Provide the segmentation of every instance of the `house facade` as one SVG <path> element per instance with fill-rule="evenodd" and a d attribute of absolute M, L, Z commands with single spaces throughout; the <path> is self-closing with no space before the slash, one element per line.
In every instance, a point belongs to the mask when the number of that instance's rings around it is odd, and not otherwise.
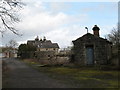
<path fill-rule="evenodd" d="M 106 39 L 102 38 L 99 35 L 99 31 L 100 29 L 96 24 L 93 28 L 93 34 L 88 33 L 77 39 L 73 41 L 72 41 L 74 45 L 73 49 L 74 57 L 74 62 L 81 65 L 104 65 L 109 63 L 111 58 L 112 48 L 112 43 L 110 42 Z"/>
<path fill-rule="evenodd" d="M 28 40 L 27 43 L 28 45 L 32 45 L 36 47 L 38 49 L 34 52 L 34 56 L 38 59 L 43 59 L 41 60 L 45 59 L 45 60 L 50 58 L 51 57 L 55 56 L 58 52 L 59 48 L 58 44 L 56 43 L 52 43 L 51 40 L 48 40 L 44 37 L 43 41 L 41 38 L 40 40 L 38 36 L 34 39 L 36 40 Z"/>

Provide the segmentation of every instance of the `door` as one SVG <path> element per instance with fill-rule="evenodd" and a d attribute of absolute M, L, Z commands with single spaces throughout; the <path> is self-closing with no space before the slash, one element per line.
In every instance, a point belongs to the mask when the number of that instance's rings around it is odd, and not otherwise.
<path fill-rule="evenodd" d="M 93 46 L 90 46 L 86 47 L 86 59 L 87 65 L 91 65 L 94 64 L 94 55 Z"/>

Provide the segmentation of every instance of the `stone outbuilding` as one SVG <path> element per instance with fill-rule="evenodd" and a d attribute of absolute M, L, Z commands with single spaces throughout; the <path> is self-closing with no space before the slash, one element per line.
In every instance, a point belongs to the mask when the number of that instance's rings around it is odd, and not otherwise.
<path fill-rule="evenodd" d="M 105 65 L 109 63 L 111 58 L 112 48 L 112 43 L 110 42 L 106 39 L 102 38 L 99 35 L 99 31 L 100 29 L 96 24 L 93 28 L 93 34 L 88 33 L 77 39 L 73 41 L 72 41 L 74 45 L 73 50 L 73 54 L 74 58 L 73 58 L 74 60 L 73 61 L 78 64 L 83 65 Z"/>

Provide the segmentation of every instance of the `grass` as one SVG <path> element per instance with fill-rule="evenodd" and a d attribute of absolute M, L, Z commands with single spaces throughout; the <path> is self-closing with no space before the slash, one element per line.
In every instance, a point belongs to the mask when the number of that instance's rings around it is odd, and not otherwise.
<path fill-rule="evenodd" d="M 105 71 L 97 69 L 94 67 L 86 67 L 88 68 L 84 67 L 86 68 L 80 67 L 82 68 L 70 67 L 66 67 L 60 66 L 62 67 L 58 66 L 60 67 L 55 66 L 57 67 L 52 66 L 54 67 L 39 67 L 42 66 L 38 63 L 31 61 L 33 62 L 28 61 L 24 61 L 26 62 L 34 68 L 38 70 L 47 74 L 52 78 L 56 79 L 62 82 L 67 84 L 71 84 L 72 87 L 75 88 L 73 87 L 82 88 L 113 88 L 115 90 L 114 88 L 118 88 L 119 81 L 118 80 L 118 73 L 120 72 L 116 71 Z"/>

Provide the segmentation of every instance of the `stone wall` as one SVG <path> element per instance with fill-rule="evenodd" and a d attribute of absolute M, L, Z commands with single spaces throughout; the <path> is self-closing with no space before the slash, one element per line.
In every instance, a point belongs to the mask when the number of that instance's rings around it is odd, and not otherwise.
<path fill-rule="evenodd" d="M 52 51 L 58 53 L 58 48 L 37 48 L 38 53 L 40 51 Z"/>
<path fill-rule="evenodd" d="M 56 57 L 52 57 L 48 59 L 49 58 L 44 59 L 46 58 L 42 59 L 38 59 L 38 60 L 41 64 L 54 65 L 59 65 L 68 64 L 69 62 L 69 58 L 68 57 L 64 57 L 54 56 Z"/>
<path fill-rule="evenodd" d="M 55 52 L 53 51 L 42 51 L 34 53 L 36 54 L 36 58 L 41 60 L 44 59 L 42 60 L 46 60 L 50 59 L 50 58 L 55 56 Z"/>
<path fill-rule="evenodd" d="M 74 47 L 73 51 L 74 53 L 74 57 L 75 63 L 79 63 L 81 65 L 86 65 L 86 47 L 89 46 L 93 46 L 94 54 L 94 64 L 98 65 L 103 64 L 107 64 L 109 60 L 111 57 L 111 44 L 110 44 L 107 42 L 105 41 L 108 41 L 101 38 L 94 36 L 90 34 L 87 35 L 82 37 L 78 39 L 74 42 L 72 43 L 74 43 Z"/>

